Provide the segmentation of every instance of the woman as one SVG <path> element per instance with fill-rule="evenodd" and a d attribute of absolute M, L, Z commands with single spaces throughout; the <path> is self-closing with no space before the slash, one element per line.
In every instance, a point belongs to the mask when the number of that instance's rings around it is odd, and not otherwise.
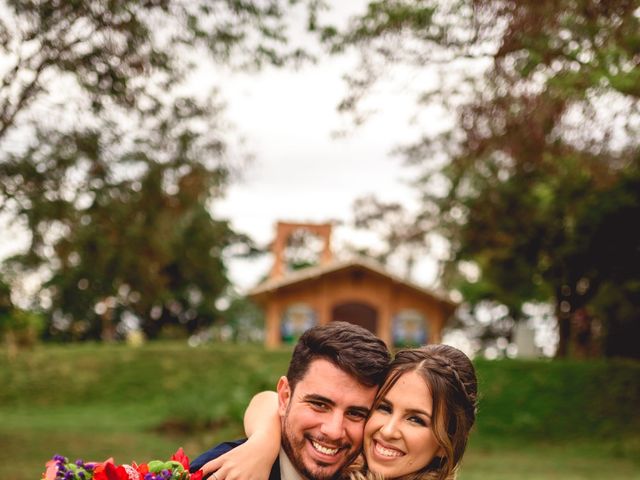
<path fill-rule="evenodd" d="M 343 477 L 353 480 L 400 479 L 407 480 L 453 480 L 465 450 L 470 430 L 475 421 L 477 402 L 477 381 L 473 365 L 466 355 L 457 349 L 446 345 L 428 345 L 421 348 L 399 351 L 392 363 L 389 372 L 375 399 L 373 408 L 364 428 L 363 459 L 356 462 L 344 472 Z M 248 442 L 204 466 L 202 470 L 207 474 L 216 471 L 216 480 L 262 480 L 267 478 L 272 464 L 278 453 L 280 441 L 280 421 L 277 415 L 277 400 L 274 393 L 263 392 L 253 399 L 245 415 L 245 428 L 249 437 Z"/>

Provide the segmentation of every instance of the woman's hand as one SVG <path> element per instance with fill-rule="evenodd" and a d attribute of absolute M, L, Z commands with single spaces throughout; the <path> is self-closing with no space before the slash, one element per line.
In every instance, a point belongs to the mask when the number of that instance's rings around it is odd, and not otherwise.
<path fill-rule="evenodd" d="M 210 478 L 213 480 L 268 480 L 272 466 L 278 455 L 279 449 L 279 441 L 276 445 L 277 449 L 273 446 L 269 447 L 265 446 L 264 439 L 261 439 L 259 434 L 254 434 L 244 443 L 215 459 L 208 462 L 201 468 L 205 477 L 214 473 Z"/>
<path fill-rule="evenodd" d="M 250 402 L 245 413 L 244 420 L 245 431 L 248 437 L 246 442 L 217 458 L 206 463 L 201 469 L 205 477 L 212 474 L 212 480 L 268 480 L 271 469 L 279 454 L 281 439 L 281 427 L 278 412 L 278 400 L 275 392 L 262 392 L 255 395 Z"/>

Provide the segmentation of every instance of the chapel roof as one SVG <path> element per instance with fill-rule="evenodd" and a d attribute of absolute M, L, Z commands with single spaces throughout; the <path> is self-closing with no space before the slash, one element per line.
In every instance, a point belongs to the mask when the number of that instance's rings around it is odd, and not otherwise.
<path fill-rule="evenodd" d="M 340 271 L 360 269 L 385 278 L 396 284 L 401 285 L 421 295 L 427 296 L 454 308 L 458 305 L 445 292 L 437 292 L 423 287 L 409 280 L 389 272 L 383 265 L 367 257 L 358 256 L 347 260 L 335 260 L 322 264 L 290 272 L 282 276 L 265 280 L 248 292 L 250 297 L 258 298 L 281 289 L 333 274 Z"/>

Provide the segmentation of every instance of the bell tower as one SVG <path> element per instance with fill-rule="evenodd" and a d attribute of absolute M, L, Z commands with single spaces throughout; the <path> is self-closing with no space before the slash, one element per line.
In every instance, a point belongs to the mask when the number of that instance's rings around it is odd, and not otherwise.
<path fill-rule="evenodd" d="M 272 246 L 272 252 L 274 256 L 274 263 L 269 278 L 272 279 L 282 278 L 285 273 L 284 254 L 289 238 L 295 233 L 300 230 L 304 230 L 321 238 L 323 242 L 323 248 L 320 257 L 320 265 L 324 265 L 330 263 L 333 258 L 330 244 L 331 240 L 332 224 L 330 223 L 319 224 L 307 223 L 296 223 L 278 222 L 276 229 L 276 236 Z"/>

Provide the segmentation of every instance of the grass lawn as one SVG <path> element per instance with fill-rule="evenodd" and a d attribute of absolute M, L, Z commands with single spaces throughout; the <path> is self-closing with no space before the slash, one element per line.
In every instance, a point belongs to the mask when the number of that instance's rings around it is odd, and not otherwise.
<path fill-rule="evenodd" d="M 39 479 L 45 462 L 56 452 L 74 459 L 103 460 L 112 455 L 118 463 L 167 458 L 181 445 L 191 458 L 219 441 L 240 436 L 242 410 L 253 393 L 274 386 L 279 375 L 286 370 L 290 350 L 267 352 L 256 346 L 212 345 L 193 350 L 179 343 L 151 343 L 135 350 L 122 345 L 41 346 L 9 362 L 0 350 L 0 470 L 0 478 L 12 480 Z M 637 406 L 640 402 L 640 365 L 632 363 L 509 362 L 477 362 L 482 394 L 477 428 L 473 435 L 458 479 L 463 480 L 492 480 L 593 479 L 640 480 L 640 433 Z"/>
<path fill-rule="evenodd" d="M 603 443 L 583 439 L 569 442 L 524 442 L 520 440 L 515 442 L 497 442 L 490 439 L 479 440 L 470 444 L 457 480 L 601 480 L 607 478 L 619 480 L 640 480 L 640 461 L 637 455 L 639 446 L 619 445 L 610 441 Z"/>

